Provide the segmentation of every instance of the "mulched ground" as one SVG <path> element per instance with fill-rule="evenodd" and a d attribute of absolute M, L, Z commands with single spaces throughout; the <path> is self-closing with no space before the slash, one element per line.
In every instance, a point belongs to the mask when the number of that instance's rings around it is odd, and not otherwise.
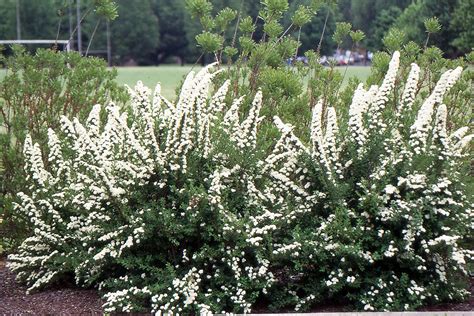
<path fill-rule="evenodd" d="M 440 304 L 432 306 L 428 306 L 420 309 L 420 311 L 427 311 L 425 312 L 434 311 L 474 311 L 474 277 L 471 276 L 470 281 L 470 292 L 471 294 L 468 300 L 464 302 L 458 303 L 448 303 Z"/>
<path fill-rule="evenodd" d="M 7 269 L 4 259 L 0 258 L 0 315 L 103 315 L 103 311 L 101 307 L 102 303 L 96 290 L 87 290 L 75 288 L 69 285 L 59 288 L 51 289 L 28 295 L 25 293 L 26 288 L 16 283 L 14 274 Z M 419 311 L 474 311 L 474 278 L 471 278 L 471 295 L 468 301 L 461 303 L 442 304 L 423 308 Z M 328 304 L 323 305 L 310 311 L 315 312 L 348 312 L 347 306 L 340 306 Z M 265 312 L 262 310 L 256 312 Z"/>
<path fill-rule="evenodd" d="M 28 295 L 25 293 L 26 287 L 18 285 L 15 280 L 15 275 L 6 268 L 5 261 L 0 258 L 0 315 L 103 315 L 103 311 L 101 307 L 102 303 L 96 291 L 79 289 L 68 286 L 64 288 L 47 290 Z"/>

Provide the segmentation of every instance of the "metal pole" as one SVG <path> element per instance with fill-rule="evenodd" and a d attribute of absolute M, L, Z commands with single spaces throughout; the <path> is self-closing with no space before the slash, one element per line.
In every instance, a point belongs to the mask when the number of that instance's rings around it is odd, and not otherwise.
<path fill-rule="evenodd" d="M 20 10 L 20 0 L 17 0 L 16 3 L 16 20 L 17 36 L 17 40 L 20 40 L 21 38 L 21 27 Z"/>
<path fill-rule="evenodd" d="M 72 0 L 69 0 L 68 3 L 68 8 L 69 26 L 69 37 L 71 40 L 67 45 L 69 50 L 71 50 L 73 47 L 72 30 L 73 32 L 73 17 Z"/>
<path fill-rule="evenodd" d="M 77 22 L 77 45 L 78 51 L 82 56 L 82 49 L 81 22 L 80 2 L 80 0 L 77 0 L 76 4 Z"/>
<path fill-rule="evenodd" d="M 111 43 L 111 39 L 110 32 L 109 21 L 107 20 L 106 24 L 106 28 L 107 46 L 107 56 L 108 66 L 111 67 L 112 65 L 112 60 Z"/>

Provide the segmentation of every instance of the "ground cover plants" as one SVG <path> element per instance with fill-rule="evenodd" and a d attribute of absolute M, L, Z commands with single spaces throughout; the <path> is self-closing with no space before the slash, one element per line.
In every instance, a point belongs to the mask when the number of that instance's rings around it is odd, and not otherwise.
<path fill-rule="evenodd" d="M 449 69 L 442 74 L 429 95 L 417 89 L 422 71 L 414 62 L 406 79 L 399 71 L 401 53 L 394 51 L 381 85 L 358 86 L 346 111 L 324 103 L 323 98 L 307 106 L 313 110 L 309 128 L 301 139 L 293 133 L 294 128 L 275 115 L 272 119 L 280 136 L 269 152 L 260 144 L 263 107 L 266 95 L 258 89 L 247 96 L 234 97 L 231 81 L 225 81 L 212 91 L 213 81 L 221 82 L 222 73 L 212 65 L 186 78 L 176 104 L 161 97 L 159 85 L 153 92 L 139 83 L 130 91 L 131 105 L 122 108 L 114 104 L 93 107 L 86 119 L 62 117 L 60 129 L 48 130 L 48 146 L 40 146 L 27 135 L 23 151 L 28 185 L 19 195 L 16 210 L 30 218 L 33 233 L 9 258 L 9 266 L 32 292 L 69 277 L 82 286 L 96 286 L 103 294 L 106 312 L 151 310 L 158 313 L 195 313 L 250 312 L 257 302 L 275 309 L 291 308 L 300 311 L 327 298 L 343 298 L 361 310 L 409 310 L 434 302 L 461 299 L 467 295 L 464 282 L 472 254 L 465 242 L 472 234 L 472 201 L 462 175 L 469 171 L 468 155 L 472 138 L 468 126 L 449 132 L 445 100 L 456 87 L 463 68 Z"/>

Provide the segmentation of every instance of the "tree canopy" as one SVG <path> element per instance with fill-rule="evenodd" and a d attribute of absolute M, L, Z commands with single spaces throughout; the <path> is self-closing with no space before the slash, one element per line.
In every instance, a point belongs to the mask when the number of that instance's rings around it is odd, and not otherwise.
<path fill-rule="evenodd" d="M 469 52 L 474 46 L 474 33 L 472 26 L 474 19 L 471 8 L 474 7 L 474 0 L 442 0 L 438 1 L 418 0 L 282 0 L 289 8 L 289 12 L 293 12 L 303 5 L 319 5 L 320 9 L 315 17 L 301 28 L 299 52 L 314 50 L 319 43 L 327 16 L 327 23 L 321 49 L 322 54 L 331 54 L 336 45 L 331 38 L 337 23 L 343 21 L 352 23 L 354 28 L 364 31 L 366 37 L 360 46 L 374 51 L 383 48 L 382 39 L 389 30 L 395 27 L 404 32 L 407 39 L 422 43 L 426 37 L 424 21 L 435 16 L 442 28 L 438 33 L 430 36 L 428 45 L 438 45 L 449 57 Z M 115 64 L 132 61 L 138 64 L 156 64 L 177 60 L 181 62 L 195 63 L 201 54 L 196 42 L 196 36 L 202 31 L 199 21 L 193 19 L 186 9 L 186 0 L 167 1 L 163 0 L 115 0 L 118 10 L 118 18 L 110 22 L 110 33 L 113 59 Z M 0 4 L 0 39 L 17 39 L 16 13 L 18 8 L 21 25 L 21 39 L 67 39 L 74 30 L 77 22 L 77 0 L 2 0 Z M 99 2 L 108 2 L 104 0 L 80 0 L 81 18 L 83 17 L 81 35 L 84 52 L 89 46 L 89 54 L 105 54 L 107 42 L 105 17 L 97 9 L 91 10 Z M 250 17 L 257 26 L 262 22 L 257 13 L 262 4 L 258 1 L 234 0 L 212 1 L 214 14 L 229 6 L 237 15 Z M 223 35 L 231 39 L 234 35 L 235 24 L 230 26 Z M 259 40 L 261 28 L 257 27 L 257 31 L 253 35 L 255 40 Z M 288 26 L 293 22 L 285 16 L 285 22 Z"/>

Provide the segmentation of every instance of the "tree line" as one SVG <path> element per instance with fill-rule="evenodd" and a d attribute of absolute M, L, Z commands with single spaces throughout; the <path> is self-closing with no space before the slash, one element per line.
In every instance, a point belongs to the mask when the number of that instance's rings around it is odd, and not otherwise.
<path fill-rule="evenodd" d="M 439 47 L 449 56 L 456 56 L 470 51 L 474 45 L 474 31 L 471 26 L 474 22 L 474 15 L 470 9 L 474 7 L 474 0 L 288 0 L 291 13 L 300 5 L 318 1 L 324 6 L 312 21 L 303 27 L 300 38 L 302 52 L 316 48 L 325 29 L 321 50 L 322 54 L 330 55 L 336 46 L 329 34 L 333 33 L 339 20 L 350 22 L 356 28 L 365 32 L 366 36 L 361 45 L 366 49 L 374 51 L 382 47 L 382 38 L 392 27 L 403 30 L 407 40 L 422 41 L 426 34 L 423 22 L 426 18 L 437 17 L 442 29 L 430 39 L 430 43 Z M 187 0 L 116 0 L 119 17 L 109 23 L 102 17 L 93 12 L 82 19 L 80 36 L 84 53 L 106 57 L 107 39 L 107 31 L 110 36 L 110 45 L 114 64 L 129 64 L 149 65 L 174 62 L 183 63 L 195 63 L 202 57 L 201 50 L 197 47 L 195 37 L 202 31 L 198 21 L 192 19 L 186 8 Z M 0 39 L 17 39 L 19 35 L 24 39 L 68 39 L 76 29 L 77 23 L 97 0 L 54 0 L 2 0 L 0 4 Z M 213 1 L 214 10 L 218 11 L 225 7 L 230 7 L 244 16 L 251 16 L 258 26 L 259 1 L 233 0 Z M 78 49 L 77 33 L 73 35 L 73 49 Z M 285 19 L 290 24 L 290 13 Z M 229 32 L 226 36 L 232 37 L 234 32 Z M 260 36 L 257 28 L 256 37 Z M 21 24 L 17 27 L 18 19 Z"/>

